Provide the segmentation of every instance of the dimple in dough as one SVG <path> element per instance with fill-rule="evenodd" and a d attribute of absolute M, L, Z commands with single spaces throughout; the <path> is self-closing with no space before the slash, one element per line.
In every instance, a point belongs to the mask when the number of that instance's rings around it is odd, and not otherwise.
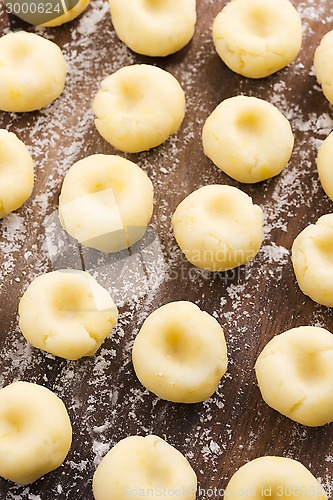
<path fill-rule="evenodd" d="M 119 38 L 133 51 L 144 55 L 157 57 L 169 55 L 183 48 L 193 37 L 196 23 L 196 0 L 126 0 L 109 0 L 112 21 L 116 32 Z"/>
<path fill-rule="evenodd" d="M 70 420 L 64 404 L 53 392 L 40 385 L 21 381 L 12 383 L 0 390 L 0 476 L 19 484 L 30 484 L 61 465 L 65 459 L 71 446 L 72 436 L 72 430 Z"/>
<path fill-rule="evenodd" d="M 295 239 L 292 248 L 292 262 L 297 281 L 300 288 L 304 294 L 309 296 L 314 301 L 328 307 L 333 307 L 333 255 L 332 251 L 333 245 L 333 214 L 327 214 L 319 218 L 317 222 L 306 227 Z"/>
<path fill-rule="evenodd" d="M 118 311 L 108 291 L 98 284 L 95 279 L 86 272 L 67 269 L 48 273 L 38 277 L 31 283 L 21 299 L 19 306 L 19 325 L 24 336 L 33 346 L 60 357 L 73 360 L 86 356 L 93 355 L 111 332 L 117 321 Z"/>
<path fill-rule="evenodd" d="M 216 320 L 193 303 L 185 301 L 179 301 L 166 304 L 153 312 L 145 321 L 134 343 L 132 356 L 135 372 L 141 383 L 149 390 L 161 398 L 174 402 L 195 403 L 203 401 L 211 396 L 216 390 L 220 381 L 227 369 L 227 349 L 223 330 Z"/>
<path fill-rule="evenodd" d="M 185 115 L 185 94 L 176 78 L 166 71 L 154 66 L 142 64 L 123 67 L 102 81 L 101 87 L 96 96 L 93 103 L 93 110 L 96 117 L 95 124 L 102 137 L 119 150 L 132 153 L 151 149 L 159 145 L 179 129 Z"/>
<path fill-rule="evenodd" d="M 270 75 L 283 68 L 294 60 L 300 51 L 302 40 L 302 28 L 300 16 L 289 0 L 232 0 L 220 11 L 213 24 L 213 37 L 216 50 L 223 61 L 231 70 L 244 76 L 252 78 L 261 78 Z"/>
<path fill-rule="evenodd" d="M 322 486 L 307 468 L 299 462 L 293 459 L 273 456 L 264 456 L 253 460 L 240 467 L 230 480 L 225 490 L 224 500 L 242 500 L 246 499 L 261 500 L 266 497 L 273 498 L 280 498 L 283 500 L 293 499 L 314 500 L 327 500 L 327 496 Z"/>
<path fill-rule="evenodd" d="M 21 207 L 27 200 L 30 196 L 33 190 L 34 180 L 34 163 L 26 146 L 18 138 L 15 134 L 0 128 L 0 218 L 4 217 L 13 211 Z"/>
<path fill-rule="evenodd" d="M 314 70 L 318 81 L 321 85 L 324 94 L 330 103 L 333 103 L 333 30 L 325 34 L 315 52 L 314 59 Z"/>
<path fill-rule="evenodd" d="M 276 107 L 266 101 L 253 97 L 237 96 L 225 100 L 217 107 L 207 119 L 203 128 L 202 136 L 204 151 L 217 167 L 234 179 L 244 183 L 255 183 L 279 174 L 288 163 L 293 149 L 294 139 L 289 122 Z"/>
<path fill-rule="evenodd" d="M 90 2 L 90 0 L 78 0 L 73 8 L 69 9 L 66 13 L 54 19 L 43 24 L 42 25 L 42 26 L 47 27 L 56 27 L 71 21 L 78 17 L 88 6 Z"/>
<path fill-rule="evenodd" d="M 66 62 L 60 48 L 54 43 L 36 34 L 20 31 L 7 34 L 0 38 L 0 110 L 11 112 L 27 112 L 37 110 L 47 106 L 60 96 L 65 86 L 66 70 Z"/>
<path fill-rule="evenodd" d="M 307 426 L 320 426 L 333 421 L 333 334 L 323 328 L 308 326 L 303 326 L 292 329 L 274 337 L 265 347 L 259 356 L 255 366 L 257 379 L 262 396 L 268 405 L 293 420 Z"/>
<path fill-rule="evenodd" d="M 174 492 L 181 492 L 181 497 L 185 500 L 195 500 L 196 496 L 197 480 L 195 473 L 186 459 L 179 451 L 162 439 L 152 434 L 145 437 L 137 436 L 130 436 L 117 443 L 102 460 L 94 474 L 93 483 L 93 492 L 95 500 L 124 500 L 131 497 L 152 497 L 165 496 L 165 491 Z"/>
<path fill-rule="evenodd" d="M 323 188 L 328 197 L 333 201 L 333 132 L 331 132 L 327 138 L 323 142 L 319 148 L 317 158 L 317 168 L 320 181 Z M 333 78 L 332 81 L 333 84 Z"/>
<path fill-rule="evenodd" d="M 261 246 L 263 235 L 263 217 L 261 208 L 253 203 L 251 198 L 245 193 L 235 187 L 224 185 L 208 185 L 200 188 L 192 193 L 180 203 L 173 215 L 172 220 L 173 231 L 177 242 L 188 260 L 197 267 L 210 271 L 225 271 L 246 263 L 255 257 Z"/>
<path fill-rule="evenodd" d="M 143 170 L 131 161 L 115 155 L 99 155 L 90 156 L 74 164 L 67 173 L 64 180 L 59 200 L 59 215 L 62 226 L 70 235 L 86 246 L 105 252 L 116 252 L 129 247 L 141 239 L 145 233 L 153 211 L 153 187 L 151 181 Z"/>

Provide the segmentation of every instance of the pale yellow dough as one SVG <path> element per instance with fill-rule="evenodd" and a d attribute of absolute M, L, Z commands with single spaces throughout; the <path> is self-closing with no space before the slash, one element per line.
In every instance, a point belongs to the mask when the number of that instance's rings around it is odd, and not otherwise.
<path fill-rule="evenodd" d="M 145 233 L 153 211 L 153 187 L 151 181 L 143 170 L 134 163 L 119 156 L 98 154 L 88 157 L 74 164 L 67 173 L 64 180 L 59 200 L 59 215 L 62 226 L 70 235 L 86 246 L 105 252 L 115 252 L 129 247 L 141 239 Z"/>
<path fill-rule="evenodd" d="M 55 394 L 45 387 L 35 384 L 21 381 L 10 384 L 0 390 L 0 476 L 19 484 L 30 484 L 61 465 L 65 459 L 71 446 L 72 436 L 72 430 L 67 411 L 63 403 Z"/>
<path fill-rule="evenodd" d="M 324 94 L 330 103 L 333 103 L 333 30 L 325 34 L 315 52 L 314 59 L 314 70 L 318 81 L 321 85 Z"/>
<path fill-rule="evenodd" d="M 302 28 L 300 16 L 289 0 L 231 0 L 222 10 L 215 19 L 213 26 L 213 38 L 216 49 L 223 62 L 233 71 L 247 77 L 254 78 L 261 78 L 270 75 L 283 68 L 296 58 L 300 50 L 302 42 Z"/>
<path fill-rule="evenodd" d="M 217 320 L 194 304 L 186 301 L 167 303 L 153 312 L 145 321 L 135 340 L 132 354 L 134 369 L 139 380 L 146 388 L 161 398 L 174 402 L 195 403 L 203 401 L 211 396 L 216 390 L 220 381 L 227 369 L 227 350 L 223 331 Z"/>
<path fill-rule="evenodd" d="M 34 163 L 26 146 L 18 138 L 15 134 L 0 128 L 0 219 L 22 206 L 30 196 L 33 190 L 34 180 Z"/>
<path fill-rule="evenodd" d="M 196 23 L 196 0 L 109 0 L 112 21 L 116 32 L 119 38 L 132 50 L 137 53 L 149 56 L 166 56 L 179 50 L 185 46 L 193 37 Z"/>
<path fill-rule="evenodd" d="M 108 291 L 98 284 L 95 279 L 86 272 L 67 269 L 48 273 L 38 277 L 31 283 L 21 299 L 19 306 L 19 324 L 25 339 L 34 346 L 57 356 L 72 360 L 87 356 L 93 355 L 111 332 L 117 321 L 118 311 Z"/>
<path fill-rule="evenodd" d="M 320 426 L 333 421 L 333 334 L 323 328 L 308 326 L 303 326 L 292 329 L 274 337 L 265 347 L 259 356 L 255 366 L 257 379 L 262 396 L 268 405 L 296 422 L 309 426 Z"/>
<path fill-rule="evenodd" d="M 137 436 L 130 436 L 120 441 L 108 452 L 99 465 L 94 475 L 93 482 L 93 491 L 95 500 L 125 500 L 129 498 L 148 498 L 166 497 L 168 493 L 186 500 L 196 500 L 197 477 L 195 473 L 186 459 L 179 451 L 159 437 L 151 435 L 145 437 Z"/>
<path fill-rule="evenodd" d="M 181 124 L 185 115 L 185 94 L 176 78 L 166 71 L 154 66 L 142 64 L 123 67 L 102 81 L 101 88 L 94 99 L 93 110 L 96 117 L 95 124 L 102 137 L 119 150 L 126 152 L 137 152 L 148 150 L 161 144 L 171 135 L 177 131 Z"/>
<path fill-rule="evenodd" d="M 64 14 L 51 21 L 42 24 L 42 26 L 47 27 L 56 27 L 71 21 L 78 17 L 88 6 L 90 2 L 90 0 L 78 0 L 78 1 L 74 7 L 70 9 Z"/>
<path fill-rule="evenodd" d="M 234 179 L 244 183 L 256 183 L 277 175 L 283 170 L 290 158 L 293 149 L 294 139 L 289 122 L 276 107 L 266 101 L 253 97 L 237 96 L 225 100 L 217 107 L 207 119 L 203 128 L 202 136 L 204 151 L 217 167 Z"/>
<path fill-rule="evenodd" d="M 173 229 L 176 240 L 186 257 L 193 265 L 213 272 L 218 271 L 223 271 L 234 268 L 247 262 L 254 258 L 261 246 L 263 235 L 263 216 L 261 208 L 253 203 L 251 198 L 245 193 L 235 187 L 224 185 L 209 185 L 198 189 L 185 198 L 178 206 L 172 218 Z"/>
<path fill-rule="evenodd" d="M 328 197 L 333 201 L 333 132 L 331 132 L 328 137 L 324 140 L 319 149 L 317 159 L 317 168 L 320 181 L 323 188 Z M 333 78 L 332 81 L 333 84 Z"/>
<path fill-rule="evenodd" d="M 66 62 L 60 48 L 54 43 L 36 34 L 20 31 L 7 34 L 0 38 L 0 110 L 11 112 L 27 112 L 37 110 L 47 106 L 60 96 L 64 88 L 66 75 Z"/>
<path fill-rule="evenodd" d="M 298 461 L 288 458 L 272 456 L 264 456 L 253 460 L 240 467 L 230 480 L 225 491 L 224 500 L 262 500 L 266 498 L 286 500 L 327 500 L 327 496 L 322 486 L 306 467 Z"/>
<path fill-rule="evenodd" d="M 333 307 L 333 263 L 332 256 L 333 234 L 333 214 L 327 214 L 319 218 L 317 222 L 306 227 L 296 238 L 292 247 L 292 261 L 294 270 L 298 284 L 303 293 L 308 296 L 314 301 L 328 307 Z"/>

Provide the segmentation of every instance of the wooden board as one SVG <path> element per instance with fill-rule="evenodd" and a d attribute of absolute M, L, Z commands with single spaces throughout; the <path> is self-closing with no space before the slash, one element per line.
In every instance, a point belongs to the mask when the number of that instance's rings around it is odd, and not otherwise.
<path fill-rule="evenodd" d="M 304 27 L 303 49 L 295 62 L 271 77 L 257 81 L 244 78 L 227 69 L 214 50 L 211 34 L 212 21 L 224 4 L 224 0 L 198 0 L 198 27 L 193 41 L 182 51 L 164 59 L 155 60 L 133 54 L 116 38 L 105 0 L 92 0 L 91 6 L 80 19 L 57 29 L 28 28 L 53 40 L 62 47 L 69 64 L 65 93 L 51 106 L 39 112 L 21 115 L 0 113 L 0 126 L 15 132 L 29 146 L 36 165 L 36 181 L 33 196 L 21 209 L 0 222 L 1 299 L 0 372 L 1 387 L 18 379 L 40 383 L 53 390 L 66 403 L 73 425 L 73 445 L 64 465 L 29 487 L 18 487 L 4 480 L 0 481 L 0 498 L 5 499 L 92 499 L 91 482 L 96 465 L 113 444 L 128 435 L 154 433 L 164 438 L 186 455 L 196 472 L 201 489 L 224 488 L 232 474 L 247 461 L 266 454 L 286 456 L 298 459 L 323 481 L 328 492 L 333 488 L 333 427 L 306 428 L 281 416 L 262 401 L 253 370 L 258 353 L 275 334 L 300 325 L 321 325 L 333 331 L 332 311 L 316 304 L 302 294 L 295 281 L 290 259 L 290 250 L 293 240 L 300 230 L 323 214 L 332 212 L 332 205 L 319 184 L 315 162 L 317 147 L 333 128 L 333 110 L 319 88 L 312 70 L 313 53 L 323 34 L 333 28 L 333 11 L 329 0 L 293 0 L 302 15 Z M 121 67 L 133 63 L 153 63 L 173 73 L 182 84 L 187 96 L 187 115 L 179 133 L 161 146 L 149 152 L 126 156 L 139 164 L 153 180 L 155 191 L 155 210 L 150 230 L 141 247 L 135 249 L 132 256 L 103 257 L 77 248 L 57 226 L 57 203 L 63 175 L 74 162 L 92 153 L 117 153 L 99 135 L 94 127 L 91 103 L 102 78 Z M 136 378 L 130 361 L 133 340 L 145 317 L 162 304 L 179 299 L 191 300 L 216 317 L 225 330 L 230 360 L 228 372 L 214 396 L 205 403 L 186 406 L 160 400 L 143 388 Z M 53 357 L 28 346 L 16 324 L 19 298 L 32 279 L 44 272 L 62 267 L 81 268 L 82 263 L 111 291 L 120 309 L 119 323 L 113 334 L 94 357 L 72 362 Z M 264 209 L 265 216 L 265 239 L 259 255 L 249 264 L 232 272 L 213 275 L 196 269 L 185 261 L 172 235 L 170 218 L 178 203 L 195 188 L 211 183 L 224 183 L 239 187 Z M 201 128 L 208 114 L 224 99 L 239 94 L 257 96 L 274 103 L 290 119 L 295 135 L 295 148 L 290 163 L 280 176 L 256 185 L 241 185 L 220 172 L 202 153 Z M 0 5 L 1 35 L 9 32 L 9 23 Z M 205 498 L 202 490 L 197 498 Z"/>

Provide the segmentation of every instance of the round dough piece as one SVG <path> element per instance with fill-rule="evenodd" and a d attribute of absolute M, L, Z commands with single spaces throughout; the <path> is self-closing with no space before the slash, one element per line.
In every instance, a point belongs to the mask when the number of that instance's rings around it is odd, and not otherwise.
<path fill-rule="evenodd" d="M 261 208 L 253 203 L 249 196 L 235 187 L 224 185 L 208 185 L 200 188 L 192 193 L 179 204 L 172 218 L 173 229 L 176 240 L 186 257 L 193 265 L 212 272 L 225 271 L 246 263 L 255 257 L 261 246 L 263 235 L 263 217 Z"/>
<path fill-rule="evenodd" d="M 70 420 L 66 409 L 61 399 L 48 389 L 37 384 L 20 381 L 12 383 L 0 390 L 0 476 L 19 484 L 30 484 L 61 465 L 65 459 L 71 446 L 72 436 L 72 430 Z"/>
<path fill-rule="evenodd" d="M 328 197 L 333 201 L 333 132 L 331 132 L 328 137 L 324 140 L 319 149 L 317 159 L 317 168 L 320 181 L 323 188 Z M 332 73 L 333 76 L 333 70 Z M 332 81 L 333 84 L 333 78 Z"/>
<path fill-rule="evenodd" d="M 180 301 L 167 304 L 154 311 L 145 321 L 134 343 L 132 356 L 134 368 L 137 376 L 141 383 L 149 390 L 161 398 L 174 402 L 195 403 L 203 401 L 210 397 L 216 390 L 220 381 L 227 369 L 227 350 L 223 330 L 216 320 L 193 303 L 185 301 Z"/>
<path fill-rule="evenodd" d="M 145 233 L 153 211 L 153 187 L 151 181 L 143 170 L 132 162 L 118 156 L 97 154 L 90 156 L 74 164 L 67 173 L 64 180 L 59 200 L 59 215 L 62 226 L 71 236 L 86 246 L 105 252 L 116 252 L 129 247 L 141 239 Z"/>
<path fill-rule="evenodd" d="M 333 103 L 333 30 L 325 34 L 315 52 L 314 57 L 314 70 L 318 81 L 321 85 L 324 94 L 330 103 Z"/>
<path fill-rule="evenodd" d="M 109 0 L 112 21 L 116 32 L 119 38 L 133 51 L 144 55 L 156 57 L 169 55 L 176 52 L 185 46 L 192 38 L 194 34 L 196 21 L 196 0 L 126 0 Z"/>
<path fill-rule="evenodd" d="M 47 27 L 56 27 L 64 24 L 73 20 L 79 16 L 88 6 L 90 2 L 90 0 L 77 0 L 74 2 L 69 1 L 71 5 L 71 3 L 75 3 L 74 7 L 70 8 L 66 13 L 54 19 L 43 24 L 42 25 L 42 26 Z"/>
<path fill-rule="evenodd" d="M 308 326 L 304 326 L 289 330 L 273 338 L 265 347 L 258 358 L 255 367 L 257 379 L 262 396 L 267 404 L 284 415 L 297 422 L 307 426 L 320 426 L 333 421 L 333 334 L 323 328 Z"/>
<path fill-rule="evenodd" d="M 36 34 L 20 31 L 7 34 L 0 38 L 0 110 L 11 112 L 27 112 L 37 110 L 47 106 L 60 96 L 65 86 L 66 70 L 66 62 L 60 48 L 54 43 Z"/>
<path fill-rule="evenodd" d="M 253 460 L 240 467 L 230 480 L 225 491 L 224 500 L 244 500 L 244 498 L 250 498 L 254 500 L 261 500 L 266 497 L 273 498 L 281 498 L 281 500 L 327 500 L 327 496 L 322 486 L 306 467 L 298 461 L 288 458 L 272 456 L 265 456 Z"/>
<path fill-rule="evenodd" d="M 26 146 L 18 138 L 15 134 L 0 128 L 0 218 L 4 217 L 13 211 L 19 208 L 25 203 L 32 193 L 34 184 L 34 163 Z"/>
<path fill-rule="evenodd" d="M 94 475 L 93 482 L 93 491 L 95 500 L 123 500 L 134 497 L 154 497 L 165 497 L 165 492 L 175 492 L 174 494 L 181 497 L 185 500 L 196 500 L 197 477 L 195 473 L 186 459 L 179 451 L 159 437 L 152 435 L 144 437 L 138 436 L 130 436 L 120 441 L 108 452 L 99 465 Z"/>
<path fill-rule="evenodd" d="M 96 117 L 95 124 L 102 137 L 119 150 L 132 153 L 151 149 L 163 143 L 167 138 L 178 130 L 185 115 L 185 94 L 176 78 L 166 71 L 154 66 L 141 64 L 123 67 L 102 81 L 101 88 L 98 92 L 93 103 L 93 110 Z"/>
<path fill-rule="evenodd" d="M 231 70 L 244 76 L 252 78 L 261 78 L 272 74 L 288 65 L 296 58 L 300 50 L 302 42 L 302 28 L 300 16 L 289 0 L 233 0 L 226 5 L 218 15 L 213 24 L 213 37 L 216 50 L 223 61 Z"/>
<path fill-rule="evenodd" d="M 333 307 L 333 263 L 332 256 L 333 234 L 333 214 L 328 214 L 319 218 L 317 222 L 306 227 L 295 239 L 292 248 L 292 262 L 297 281 L 300 288 L 304 294 L 309 296 L 314 301 L 328 307 Z"/>
<path fill-rule="evenodd" d="M 19 306 L 19 325 L 26 340 L 36 347 L 57 356 L 71 360 L 76 360 L 84 356 L 93 355 L 111 332 L 118 319 L 118 311 L 108 292 L 101 286 L 86 272 L 74 270 L 61 270 L 44 274 L 38 277 L 31 283 L 21 299 Z"/>
<path fill-rule="evenodd" d="M 205 154 L 212 160 L 215 165 L 232 178 L 244 183 L 254 183 L 259 182 L 279 174 L 288 163 L 293 149 L 294 139 L 290 123 L 276 107 L 264 100 L 253 97 L 237 96 L 225 100 L 217 107 L 207 119 L 203 128 L 202 139 Z"/>

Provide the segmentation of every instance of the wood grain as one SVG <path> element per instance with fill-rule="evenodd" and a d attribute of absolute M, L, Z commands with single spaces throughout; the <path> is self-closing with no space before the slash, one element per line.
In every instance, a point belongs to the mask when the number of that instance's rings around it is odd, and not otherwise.
<path fill-rule="evenodd" d="M 315 117 L 333 117 L 332 108 L 322 94 L 311 71 L 314 50 L 323 34 L 333 28 L 330 0 L 293 0 L 303 14 L 304 38 L 302 51 L 294 63 L 271 77 L 257 81 L 244 78 L 229 71 L 215 53 L 210 32 L 212 21 L 226 1 L 198 0 L 198 24 L 194 40 L 182 51 L 164 59 L 152 59 L 136 55 L 125 49 L 114 33 L 110 17 L 106 12 L 92 33 L 85 32 L 84 16 L 93 21 L 94 11 L 102 9 L 102 1 L 95 0 L 81 19 L 57 29 L 43 31 L 64 49 L 71 66 L 65 94 L 46 111 L 19 115 L 0 113 L 0 126 L 15 132 L 31 149 L 36 165 L 36 181 L 33 196 L 17 213 L 25 228 L 11 233 L 15 219 L 0 221 L 0 258 L 2 273 L 0 312 L 1 317 L 0 352 L 2 386 L 20 378 L 43 384 L 57 393 L 67 405 L 73 425 L 73 444 L 67 460 L 60 468 L 28 487 L 18 487 L 4 480 L 0 481 L 0 498 L 5 499 L 92 499 L 91 483 L 97 460 L 117 441 L 131 434 L 156 433 L 185 453 L 197 474 L 201 488 L 224 488 L 232 474 L 247 461 L 266 454 L 288 456 L 299 460 L 325 482 L 326 487 L 332 486 L 333 464 L 332 425 L 311 429 L 294 423 L 271 409 L 262 401 L 253 370 L 258 353 L 274 335 L 295 326 L 320 324 L 333 331 L 332 311 L 316 304 L 302 294 L 297 286 L 288 253 L 295 237 L 303 227 L 332 210 L 332 204 L 320 187 L 315 164 L 317 141 L 326 136 Z M 93 255 L 83 252 L 86 265 L 112 290 L 127 284 L 127 291 L 117 294 L 123 298 L 119 326 L 95 357 L 72 362 L 52 357 L 27 346 L 17 326 L 17 310 L 19 299 L 33 277 L 57 266 L 45 249 L 47 217 L 56 211 L 63 174 L 74 161 L 94 153 L 117 153 L 95 130 L 90 105 L 102 78 L 119 67 L 133 62 L 158 64 L 179 78 L 187 94 L 188 103 L 185 121 L 176 137 L 150 152 L 127 156 L 144 168 L 155 185 L 155 206 L 151 235 L 161 261 L 153 272 L 159 276 L 158 286 L 145 290 L 142 283 L 130 285 L 135 276 L 125 258 L 120 276 L 115 277 L 109 258 L 101 262 Z M 225 330 L 230 360 L 228 375 L 223 379 L 215 396 L 203 404 L 178 405 L 157 399 L 140 385 L 131 366 L 131 344 L 145 317 L 163 303 L 181 299 L 190 300 L 217 317 Z M 263 250 L 252 263 L 234 272 L 213 275 L 199 272 L 184 260 L 172 236 L 170 218 L 178 203 L 195 188 L 210 183 L 224 183 L 240 187 L 265 209 L 268 231 Z M 201 132 L 203 121 L 221 100 L 240 93 L 260 97 L 275 103 L 291 120 L 295 136 L 295 149 L 290 163 L 280 176 L 252 186 L 239 184 L 220 172 L 202 153 Z M 71 242 L 64 259 L 80 269 L 79 249 Z M 0 33 L 8 32 L 9 22 L 0 3 Z"/>

